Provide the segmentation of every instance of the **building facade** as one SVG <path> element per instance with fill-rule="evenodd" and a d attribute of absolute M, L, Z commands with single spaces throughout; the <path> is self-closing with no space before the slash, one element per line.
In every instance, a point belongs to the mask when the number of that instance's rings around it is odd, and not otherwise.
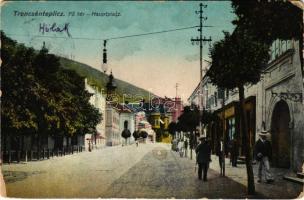
<path fill-rule="evenodd" d="M 273 43 L 271 50 L 271 60 L 269 64 L 265 69 L 262 79 L 258 84 L 257 101 L 257 120 L 256 127 L 258 132 L 263 129 L 269 130 L 271 134 L 271 139 L 273 146 L 273 158 L 272 162 L 273 166 L 288 168 L 292 168 L 294 170 L 300 171 L 303 164 L 304 156 L 304 131 L 303 133 L 304 127 L 303 77 L 300 60 L 299 42 L 295 41 L 282 41 L 278 40 Z"/>
<path fill-rule="evenodd" d="M 106 98 L 104 94 L 103 95 L 103 91 L 96 87 L 94 87 L 88 84 L 87 79 L 85 79 L 85 88 L 88 92 L 92 94 L 89 101 L 95 108 L 97 108 L 102 115 L 102 120 L 96 125 L 96 134 L 85 134 L 84 141 L 84 145 L 86 150 L 89 150 L 89 148 L 100 148 L 104 147 L 106 143 L 106 139 L 105 135 L 106 127 L 105 121 L 103 119 L 105 119 L 106 111 L 105 113 L 106 107 Z"/>
<path fill-rule="evenodd" d="M 120 133 L 121 135 L 123 131 L 125 126 L 129 129 L 130 133 L 132 134 L 135 130 L 135 113 L 131 112 L 133 111 L 131 110 L 122 104 L 123 105 L 119 105 L 119 121 Z M 127 139 L 127 143 L 129 144 L 134 143 L 134 139 L 131 134 L 131 136 L 131 137 Z M 126 142 L 124 138 L 122 138 L 122 143 L 124 143 Z"/>
<path fill-rule="evenodd" d="M 106 110 L 105 123 L 106 129 L 105 133 L 106 141 L 106 145 L 109 146 L 113 146 L 121 144 L 122 140 L 120 130 L 120 119 L 119 110 L 110 104 L 107 103 Z"/>
<path fill-rule="evenodd" d="M 253 147 L 258 138 L 258 133 L 262 130 L 268 130 L 271 134 L 270 139 L 272 143 L 273 158 L 271 162 L 273 166 L 292 169 L 296 171 L 300 171 L 303 164 L 304 156 L 304 108 L 303 95 L 304 91 L 303 84 L 303 73 L 301 67 L 299 45 L 298 41 L 284 41 L 276 40 L 271 47 L 271 59 L 263 71 L 261 79 L 256 85 L 245 85 L 245 108 L 250 144 Z M 221 91 L 208 80 L 208 77 L 204 77 L 200 85 L 203 97 L 202 105 L 204 109 L 216 115 L 216 119 L 205 126 L 206 135 L 211 138 L 214 149 L 220 137 L 224 137 L 227 142 L 235 137 L 239 142 L 239 155 L 244 155 L 244 151 L 242 148 L 242 137 L 240 129 L 239 98 L 238 89 L 227 91 Z M 199 88 L 196 88 L 188 100 L 190 104 L 198 102 L 198 94 Z"/>

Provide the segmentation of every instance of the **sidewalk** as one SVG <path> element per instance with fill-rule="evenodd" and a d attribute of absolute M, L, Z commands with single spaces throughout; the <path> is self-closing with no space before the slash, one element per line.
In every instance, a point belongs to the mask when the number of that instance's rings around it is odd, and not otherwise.
<path fill-rule="evenodd" d="M 303 192 L 303 186 L 299 184 L 293 183 L 283 179 L 284 175 L 292 173 L 290 170 L 279 168 L 271 168 L 275 179 L 275 182 L 271 184 L 268 184 L 264 182 L 260 183 L 257 182 L 258 166 L 256 163 L 253 167 L 255 184 L 255 188 L 258 195 L 265 198 L 276 199 L 280 198 L 287 199 L 291 199 L 299 197 L 300 193 Z M 247 187 L 247 179 L 246 164 L 240 164 L 236 167 L 232 167 L 230 163 L 230 159 L 226 158 L 225 161 L 225 176 Z M 210 169 L 212 169 L 219 173 L 220 177 L 220 170 L 218 157 L 215 155 L 211 156 L 212 161 L 210 164 Z M 193 149 L 192 161 L 195 166 L 195 151 Z M 188 149 L 188 159 L 190 159 L 190 152 Z"/>

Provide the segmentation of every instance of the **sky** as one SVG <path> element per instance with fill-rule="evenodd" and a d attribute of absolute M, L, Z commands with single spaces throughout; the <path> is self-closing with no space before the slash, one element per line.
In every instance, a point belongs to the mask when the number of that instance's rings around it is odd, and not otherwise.
<path fill-rule="evenodd" d="M 195 11 L 199 9 L 199 2 L 173 1 L 167 2 L 163 1 L 145 2 L 141 1 L 117 2 L 106 1 L 102 2 L 79 2 L 75 1 L 53 2 L 42 1 L 38 2 L 7 2 L 1 5 L 1 29 L 10 37 L 28 46 L 40 49 L 44 41 L 51 54 L 52 53 L 70 58 L 89 65 L 101 71 L 102 59 L 103 39 L 152 32 L 190 27 L 199 25 L 199 19 Z M 142 88 L 146 89 L 159 96 L 176 97 L 176 83 L 178 83 L 177 95 L 186 101 L 196 87 L 199 81 L 199 45 L 191 45 L 190 38 L 196 38 L 199 34 L 196 28 L 171 32 L 112 40 L 107 41 L 108 72 L 112 70 L 114 77 L 131 83 Z M 223 31 L 233 32 L 234 27 L 230 22 L 235 18 L 230 1 L 203 1 L 207 6 L 204 10 L 203 15 L 209 18 L 203 23 L 214 27 L 203 28 L 204 37 L 212 37 L 212 43 L 223 38 Z M 67 22 L 70 37 L 66 31 L 58 32 L 42 32 L 41 26 L 45 24 L 47 28 L 54 23 L 61 29 Z M 21 16 L 25 12 L 37 12 L 54 12 L 61 13 L 65 16 Z M 209 44 L 205 44 L 203 51 L 203 58 L 209 61 Z M 92 12 L 99 13 L 119 13 L 119 16 L 100 16 L 92 15 Z M 76 16 L 80 11 L 84 16 Z M 209 65 L 205 61 L 204 66 Z"/>

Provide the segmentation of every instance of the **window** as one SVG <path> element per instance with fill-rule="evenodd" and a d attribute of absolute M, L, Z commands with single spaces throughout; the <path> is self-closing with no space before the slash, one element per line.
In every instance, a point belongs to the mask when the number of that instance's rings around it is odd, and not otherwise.
<path fill-rule="evenodd" d="M 274 60 L 281 55 L 287 51 L 287 50 L 292 49 L 292 41 L 290 40 L 275 40 L 272 44 L 270 49 L 271 59 L 270 61 L 273 61 Z"/>
<path fill-rule="evenodd" d="M 215 102 L 215 106 L 217 106 L 217 98 L 218 100 L 217 95 L 218 95 L 216 91 L 214 94 Z"/>
<path fill-rule="evenodd" d="M 287 41 L 283 40 L 282 42 L 281 40 L 281 52 L 285 52 L 287 49 Z"/>
<path fill-rule="evenodd" d="M 234 117 L 227 119 L 228 121 L 228 128 L 227 126 L 228 130 L 228 135 L 230 140 L 234 139 L 235 135 L 235 118 Z"/>
<path fill-rule="evenodd" d="M 275 53 L 275 58 L 277 58 L 279 54 L 279 46 L 278 41 L 277 39 L 274 43 Z"/>

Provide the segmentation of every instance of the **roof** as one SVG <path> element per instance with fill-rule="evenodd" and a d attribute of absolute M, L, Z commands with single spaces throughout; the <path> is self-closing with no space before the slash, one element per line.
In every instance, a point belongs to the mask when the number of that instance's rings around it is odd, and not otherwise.
<path fill-rule="evenodd" d="M 132 110 L 131 110 L 124 104 L 125 105 L 119 104 L 117 104 L 116 107 L 120 113 L 132 113 Z"/>

